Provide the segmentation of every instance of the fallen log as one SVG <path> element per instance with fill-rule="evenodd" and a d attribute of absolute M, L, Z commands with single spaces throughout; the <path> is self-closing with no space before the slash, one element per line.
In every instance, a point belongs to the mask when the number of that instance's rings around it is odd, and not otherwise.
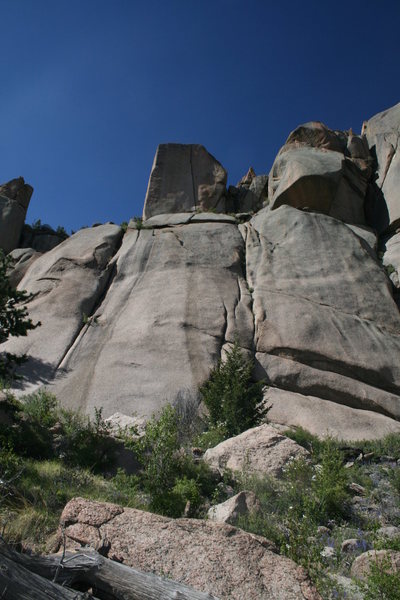
<path fill-rule="evenodd" d="M 84 549 L 80 552 L 74 553 L 69 552 L 64 555 L 34 556 L 15 552 L 4 544 L 0 544 L 0 565 L 6 560 L 37 575 L 42 580 L 51 580 L 55 583 L 71 587 L 84 585 L 86 589 L 92 588 L 98 600 L 219 600 L 214 596 L 194 589 L 184 584 L 149 573 L 143 572 L 103 557 L 97 552 L 91 549 Z M 84 596 L 65 596 L 67 600 Z M 25 596 L 32 600 L 36 600 L 36 596 Z M 53 597 L 44 595 L 39 598 L 49 598 Z M 53 596 L 63 600 L 63 596 Z M 21 600 L 26 598 L 21 595 Z"/>
<path fill-rule="evenodd" d="M 31 571 L 14 561 L 2 555 L 0 558 L 0 599 L 5 600 L 86 600 L 92 599 L 95 600 L 93 596 L 69 589 L 51 581 Z"/>

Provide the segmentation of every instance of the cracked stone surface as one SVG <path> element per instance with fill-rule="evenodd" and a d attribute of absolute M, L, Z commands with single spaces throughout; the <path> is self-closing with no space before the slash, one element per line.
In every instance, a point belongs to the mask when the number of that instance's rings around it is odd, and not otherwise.
<path fill-rule="evenodd" d="M 106 417 L 118 411 L 128 415 L 149 416 L 168 402 L 173 402 L 180 391 L 189 390 L 195 392 L 219 357 L 224 342 L 233 342 L 236 333 L 243 347 L 251 348 L 253 341 L 253 318 L 251 310 L 251 297 L 242 273 L 243 240 L 235 224 L 216 223 L 198 223 L 154 229 L 128 230 L 116 259 L 114 278 L 104 301 L 93 316 L 92 325 L 84 330 L 61 365 L 53 389 L 60 398 L 71 407 L 93 412 L 95 407 L 102 406 Z"/>
<path fill-rule="evenodd" d="M 220 163 L 201 145 L 181 144 L 171 144 L 160 144 L 157 149 L 148 185 L 143 214 L 144 220 L 163 213 L 181 213 L 187 211 L 214 209 L 218 212 L 225 212 L 225 203 L 223 197 L 225 190 L 227 178 L 227 173 Z"/>
<path fill-rule="evenodd" d="M 278 424 L 300 425 L 324 436 L 326 431 L 343 438 L 377 437 L 398 429 L 400 418 L 400 314 L 394 298 L 400 303 L 399 284 L 399 234 L 395 229 L 398 218 L 397 147 L 400 123 L 400 104 L 366 122 L 363 136 L 331 130 L 316 121 L 297 127 L 279 153 L 269 179 L 269 204 L 239 226 L 235 217 L 217 212 L 224 210 L 226 171 L 201 145 L 168 144 L 159 146 L 150 178 L 143 225 L 132 221 L 123 239 L 120 228 L 110 224 L 79 232 L 41 257 L 15 251 L 21 262 L 18 276 L 25 274 L 19 285 L 36 295 L 29 305 L 31 319 L 44 323 L 25 338 L 12 339 L 0 349 L 30 356 L 22 372 L 28 377 L 20 384 L 27 391 L 46 382 L 64 405 L 93 414 L 95 407 L 102 407 L 105 418 L 118 412 L 130 418 L 134 413 L 142 421 L 183 392 L 194 394 L 237 337 L 242 348 L 256 363 L 255 376 L 269 384 L 276 401 L 271 413 Z M 381 211 L 373 224 L 364 218 L 364 212 L 374 193 Z M 373 152 L 377 152 L 379 180 L 373 184 Z M 250 188 L 257 179 L 252 172 L 239 186 Z M 392 228 L 378 244 L 376 231 L 387 228 L 390 221 Z M 18 186 L 12 185 L 2 191 L 15 198 Z M 264 194 L 267 179 L 264 175 L 259 182 Z M 387 203 L 387 224 L 380 219 Z M 385 250 L 381 264 L 375 249 Z"/>
<path fill-rule="evenodd" d="M 400 315 L 393 298 L 390 281 L 372 249 L 345 224 L 326 215 L 301 211 L 289 206 L 282 206 L 272 211 L 265 209 L 256 214 L 250 222 L 240 226 L 246 241 L 246 269 L 249 286 L 254 289 L 255 340 L 258 375 L 275 387 L 348 405 L 354 408 L 371 410 L 400 419 Z"/>
<path fill-rule="evenodd" d="M 102 550 L 110 558 L 135 568 L 165 576 L 189 585 L 200 591 L 209 592 L 225 600 L 319 600 L 319 596 L 311 586 L 303 570 L 290 560 L 275 553 L 273 545 L 265 538 L 247 533 L 230 525 L 201 520 L 187 519 L 171 519 L 142 511 L 76 498 L 67 503 L 60 520 L 65 527 L 68 549 L 75 549 L 87 544 Z"/>
<path fill-rule="evenodd" d="M 26 337 L 12 338 L 0 346 L 0 350 L 20 354 L 27 354 L 29 360 L 22 366 L 21 373 L 28 379 L 24 383 L 25 390 L 50 381 L 58 367 L 84 325 L 84 314 L 89 316 L 104 290 L 110 275 L 109 263 L 119 243 L 122 233 L 119 226 L 107 224 L 94 228 L 81 230 L 49 252 L 36 259 L 26 273 L 19 285 L 20 289 L 24 289 L 35 297 L 28 303 L 29 315 L 34 322 L 41 321 L 42 325 Z"/>

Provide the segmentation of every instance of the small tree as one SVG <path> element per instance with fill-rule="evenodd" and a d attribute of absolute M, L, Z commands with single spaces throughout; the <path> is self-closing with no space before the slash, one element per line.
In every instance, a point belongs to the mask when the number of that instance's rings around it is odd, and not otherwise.
<path fill-rule="evenodd" d="M 209 412 L 209 422 L 212 428 L 219 428 L 223 430 L 225 437 L 231 437 L 259 424 L 266 416 L 268 409 L 263 403 L 263 392 L 264 382 L 254 382 L 252 376 L 254 366 L 252 361 L 247 359 L 243 354 L 236 340 L 231 350 L 227 352 L 225 361 L 220 360 L 217 365 L 212 371 L 209 378 L 200 388 L 200 394 Z"/>
<path fill-rule="evenodd" d="M 19 291 L 12 287 L 7 275 L 7 270 L 10 265 L 10 260 L 0 249 L 0 343 L 5 342 L 11 336 L 23 336 L 27 335 L 28 331 L 34 329 L 40 325 L 40 322 L 34 324 L 32 320 L 28 317 L 28 311 L 25 304 L 30 300 L 31 296 L 25 291 Z M 14 354 L 4 352 L 0 354 L 0 379 L 7 380 L 11 377 L 14 365 L 23 363 L 24 357 L 19 357 Z"/>

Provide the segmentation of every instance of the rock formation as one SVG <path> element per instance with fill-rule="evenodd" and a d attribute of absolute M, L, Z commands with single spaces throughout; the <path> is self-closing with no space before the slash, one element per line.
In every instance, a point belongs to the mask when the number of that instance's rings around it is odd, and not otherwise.
<path fill-rule="evenodd" d="M 191 586 L 200 591 L 209 592 L 222 599 L 241 600 L 318 600 L 319 596 L 311 586 L 303 570 L 290 560 L 275 553 L 274 546 L 264 538 L 245 532 L 230 525 L 195 519 L 173 519 L 133 509 L 75 498 L 67 504 L 61 517 L 65 530 L 68 548 L 74 549 L 78 546 L 90 545 L 98 549 L 105 543 L 103 550 L 109 558 L 144 571 L 160 574 Z"/>
<path fill-rule="evenodd" d="M 81 231 L 39 257 L 32 253 L 16 254 L 19 286 L 35 295 L 29 305 L 31 319 L 44 323 L 25 338 L 11 339 L 1 350 L 28 354 L 22 387 L 29 390 L 46 382 L 66 405 L 93 413 L 95 407 L 103 407 L 105 417 L 118 412 L 145 418 L 185 390 L 197 390 L 225 349 L 235 340 L 256 360 L 256 376 L 271 386 L 267 393 L 273 404 L 269 417 L 285 425 L 301 425 L 322 436 L 328 433 L 345 438 L 379 437 L 390 431 L 400 431 L 400 316 L 396 301 L 399 289 L 400 251 L 400 216 L 398 143 L 400 122 L 400 104 L 366 121 L 361 135 L 333 130 L 315 121 L 296 128 L 280 151 L 267 178 L 250 170 L 237 186 L 226 187 L 226 170 L 200 145 L 163 144 L 157 150 L 146 196 L 143 225 L 131 222 L 125 235 L 118 226 L 109 224 Z"/>
<path fill-rule="evenodd" d="M 308 453 L 305 449 L 292 440 L 280 434 L 271 425 L 263 424 L 257 427 L 252 428 L 236 436 L 223 441 L 215 447 L 207 450 L 204 456 L 204 461 L 211 467 L 223 475 L 226 470 L 232 471 L 233 475 L 237 472 L 257 475 L 261 477 L 266 474 L 278 477 L 282 474 L 282 470 L 293 460 L 307 457 Z"/>
<path fill-rule="evenodd" d="M 20 177 L 0 186 L 0 247 L 6 254 L 18 247 L 17 246 L 20 238 L 33 189 L 30 185 L 25 184 L 24 178 Z"/>

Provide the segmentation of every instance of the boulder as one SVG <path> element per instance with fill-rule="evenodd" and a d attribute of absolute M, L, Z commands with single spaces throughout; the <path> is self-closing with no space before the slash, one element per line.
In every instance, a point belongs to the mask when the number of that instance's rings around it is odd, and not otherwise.
<path fill-rule="evenodd" d="M 374 116 L 363 124 L 362 134 L 366 136 L 372 154 L 376 156 L 378 171 L 378 178 L 376 182 L 378 193 L 374 214 L 377 229 L 383 231 L 389 227 L 393 229 L 400 224 L 400 202 L 399 198 L 400 178 L 400 153 L 399 149 L 400 129 L 400 102 L 396 105 Z"/>
<path fill-rule="evenodd" d="M 23 178 L 19 177 L 4 184 L 0 185 L 0 248 L 7 254 L 18 247 L 19 241 L 33 189 L 30 185 L 26 184 Z"/>
<path fill-rule="evenodd" d="M 93 315 L 92 325 L 84 329 L 60 365 L 53 389 L 62 402 L 71 407 L 93 414 L 95 407 L 102 407 L 106 418 L 117 411 L 129 415 L 136 412 L 138 417 L 148 417 L 176 398 L 182 390 L 197 390 L 219 358 L 223 344 L 234 340 L 237 334 L 242 347 L 251 349 L 253 342 L 253 319 L 251 309 L 251 296 L 242 272 L 243 240 L 235 224 L 215 222 L 187 224 L 154 229 L 128 230 L 116 258 L 112 282 L 101 305 Z"/>
<path fill-rule="evenodd" d="M 203 458 L 209 466 L 219 471 L 222 476 L 227 469 L 233 472 L 242 472 L 248 474 L 254 474 L 260 477 L 267 475 L 280 476 L 284 467 L 294 459 L 308 456 L 308 452 L 292 440 L 278 433 L 275 428 L 267 424 L 263 424 L 257 427 L 252 428 L 232 438 L 227 439 L 213 448 L 207 450 Z"/>
<path fill-rule="evenodd" d="M 362 545 L 359 539 L 355 538 L 351 538 L 343 541 L 341 545 L 341 552 L 348 553 L 354 553 L 358 551 L 362 546 Z"/>
<path fill-rule="evenodd" d="M 107 224 L 94 229 L 83 229 L 52 250 L 34 260 L 18 286 L 34 296 L 28 304 L 29 316 L 34 322 L 41 321 L 42 325 L 34 330 L 26 337 L 12 338 L 0 346 L 0 351 L 28 355 L 28 361 L 23 365 L 21 372 L 26 379 L 19 384 L 26 389 L 48 381 L 73 345 L 79 333 L 89 325 L 84 323 L 101 297 L 108 283 L 111 272 L 109 262 L 116 250 L 122 234 L 121 229 L 115 225 Z M 91 368 L 87 363 L 85 369 Z"/>
<path fill-rule="evenodd" d="M 326 125 L 319 121 L 311 121 L 299 126 L 293 131 L 289 135 L 284 146 L 280 151 L 280 154 L 288 148 L 310 147 L 337 152 L 344 154 L 347 144 L 347 137 L 346 133 L 329 129 Z"/>
<path fill-rule="evenodd" d="M 378 439 L 384 437 L 390 433 L 400 434 L 400 423 L 391 418 L 373 411 L 357 409 L 313 396 L 308 396 L 275 388 L 269 388 L 265 397 L 267 403 L 273 406 L 267 414 L 271 424 L 276 423 L 290 427 L 301 427 L 320 438 L 331 437 L 346 441 L 356 441 L 368 439 Z"/>
<path fill-rule="evenodd" d="M 227 173 L 220 163 L 201 145 L 169 144 L 160 144 L 157 149 L 148 185 L 143 214 L 144 220 L 159 214 L 189 212 L 197 209 L 202 210 L 214 209 L 218 212 L 224 212 L 225 206 L 223 199 L 227 180 Z"/>
<path fill-rule="evenodd" d="M 400 527 L 392 526 L 383 526 L 376 530 L 376 535 L 379 537 L 387 538 L 392 539 L 400 539 Z"/>
<path fill-rule="evenodd" d="M 224 502 L 211 507 L 208 512 L 208 520 L 235 525 L 241 516 L 247 516 L 256 511 L 260 508 L 260 504 L 257 499 L 254 493 L 249 491 L 241 491 L 241 492 L 230 498 Z"/>
<path fill-rule="evenodd" d="M 371 569 L 371 564 L 375 563 L 381 567 L 385 572 L 394 573 L 400 573 L 400 552 L 392 550 L 369 550 L 356 558 L 353 563 L 351 569 L 351 576 L 357 579 L 363 580 L 367 579 Z"/>
<path fill-rule="evenodd" d="M 279 388 L 345 404 L 352 407 L 376 411 L 396 419 L 400 418 L 400 368 L 397 358 L 400 352 L 400 314 L 393 299 L 391 284 L 370 246 L 343 223 L 326 215 L 301 211 L 288 206 L 282 206 L 275 210 L 263 209 L 249 222 L 239 226 L 246 241 L 246 269 L 248 285 L 253 289 L 253 310 L 255 318 L 255 343 L 258 377 Z"/>
<path fill-rule="evenodd" d="M 110 558 L 137 569 L 162 575 L 191 586 L 200 591 L 212 593 L 222 599 L 237 600 L 318 600 L 319 596 L 310 584 L 303 570 L 290 560 L 275 553 L 272 544 L 262 537 L 250 534 L 229 525 L 194 519 L 172 519 L 133 509 L 76 498 L 67 503 L 60 521 L 64 525 L 68 549 L 88 544 L 100 548 Z"/>
<path fill-rule="evenodd" d="M 293 207 L 321 212 L 351 224 L 365 224 L 364 203 L 368 184 L 368 180 L 354 162 L 339 152 L 306 146 L 294 146 L 290 144 L 282 149 L 275 160 L 269 176 L 269 185 L 268 196 L 273 210 L 285 204 Z"/>
<path fill-rule="evenodd" d="M 9 256 L 12 262 L 8 275 L 10 283 L 16 288 L 25 275 L 27 271 L 34 261 L 42 255 L 32 248 L 18 248 L 9 253 Z"/>

